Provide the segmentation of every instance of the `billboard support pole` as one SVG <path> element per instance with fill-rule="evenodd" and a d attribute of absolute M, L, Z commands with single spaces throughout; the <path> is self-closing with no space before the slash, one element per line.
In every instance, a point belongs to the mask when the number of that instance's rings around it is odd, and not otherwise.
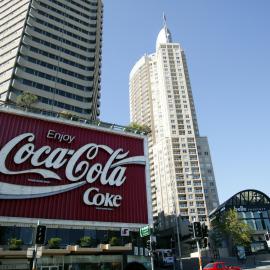
<path fill-rule="evenodd" d="M 33 253 L 33 261 L 32 270 L 36 270 L 37 258 L 36 257 L 37 249 L 37 245 L 35 240 L 35 245 Z M 40 221 L 38 219 L 37 226 L 40 225 Z"/>

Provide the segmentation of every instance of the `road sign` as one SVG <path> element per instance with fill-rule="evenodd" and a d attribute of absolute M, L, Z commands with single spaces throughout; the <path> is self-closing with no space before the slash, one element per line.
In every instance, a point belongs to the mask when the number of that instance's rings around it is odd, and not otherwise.
<path fill-rule="evenodd" d="M 121 228 L 121 236 L 129 236 L 129 231 L 130 233 L 129 229 L 130 228 Z"/>
<path fill-rule="evenodd" d="M 145 227 L 140 228 L 140 236 L 142 237 L 149 236 L 151 233 L 151 228 L 149 226 L 145 226 Z"/>

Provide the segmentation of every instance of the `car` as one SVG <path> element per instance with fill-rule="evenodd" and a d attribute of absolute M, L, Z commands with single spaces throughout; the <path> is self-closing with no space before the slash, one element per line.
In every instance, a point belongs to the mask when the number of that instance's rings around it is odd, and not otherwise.
<path fill-rule="evenodd" d="M 241 270 L 241 267 L 235 266 L 229 266 L 224 263 L 226 262 L 212 262 L 210 263 L 209 263 L 205 266 L 204 266 L 203 270 Z"/>

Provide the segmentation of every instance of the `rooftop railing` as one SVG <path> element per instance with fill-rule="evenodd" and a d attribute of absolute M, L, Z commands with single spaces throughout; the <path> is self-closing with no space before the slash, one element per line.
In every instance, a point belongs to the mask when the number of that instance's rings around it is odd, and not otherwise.
<path fill-rule="evenodd" d="M 99 120 L 92 120 L 74 115 L 68 112 L 58 112 L 47 110 L 32 107 L 28 107 L 20 106 L 14 103 L 0 101 L 0 108 L 10 108 L 16 110 L 40 115 L 45 116 L 63 119 L 71 121 L 78 123 L 80 123 L 97 126 L 114 130 L 123 131 L 128 133 L 144 135 L 147 135 L 147 133 L 142 131 L 137 130 L 133 128 L 116 124 L 104 122 Z"/>

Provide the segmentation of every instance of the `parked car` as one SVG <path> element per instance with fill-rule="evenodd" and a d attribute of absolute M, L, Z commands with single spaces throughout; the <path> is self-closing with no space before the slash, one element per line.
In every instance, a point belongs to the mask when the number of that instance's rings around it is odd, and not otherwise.
<path fill-rule="evenodd" d="M 241 270 L 241 267 L 235 266 L 229 266 L 224 263 L 226 262 L 211 262 L 213 263 L 209 263 L 202 269 L 205 270 Z"/>

